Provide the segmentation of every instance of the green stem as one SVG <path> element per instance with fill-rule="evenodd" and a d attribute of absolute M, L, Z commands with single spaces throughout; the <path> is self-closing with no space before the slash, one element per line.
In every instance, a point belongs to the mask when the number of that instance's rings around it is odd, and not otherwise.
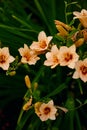
<path fill-rule="evenodd" d="M 65 18 L 66 24 L 68 24 L 67 15 L 66 16 L 67 12 L 67 2 L 65 0 Z"/>
<path fill-rule="evenodd" d="M 78 130 L 82 130 L 80 120 L 79 116 L 77 111 L 76 110 L 75 115 L 77 124 L 77 128 Z"/>
<path fill-rule="evenodd" d="M 80 90 L 81 95 L 83 95 L 82 84 L 81 86 L 81 82 L 78 78 L 77 82 Z"/>
<path fill-rule="evenodd" d="M 20 121 L 24 111 L 22 108 L 18 119 L 17 123 L 18 125 Z"/>
<path fill-rule="evenodd" d="M 42 73 L 44 68 L 44 66 L 42 66 L 36 76 L 32 83 L 32 87 L 37 80 L 38 82 L 38 80 Z M 18 124 L 19 124 L 21 119 L 24 112 L 22 108 L 18 119 L 17 125 Z M 30 93 L 29 88 L 24 96 L 24 98 L 25 98 L 30 95 Z"/>

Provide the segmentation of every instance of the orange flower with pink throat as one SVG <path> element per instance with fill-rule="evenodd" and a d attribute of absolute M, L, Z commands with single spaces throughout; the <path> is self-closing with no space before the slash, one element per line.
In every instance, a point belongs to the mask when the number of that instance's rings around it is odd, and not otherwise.
<path fill-rule="evenodd" d="M 61 46 L 59 50 L 60 54 L 59 52 L 59 56 L 60 66 L 68 66 L 68 67 L 73 69 L 75 67 L 75 63 L 78 61 L 79 57 L 79 56 L 76 52 L 76 47 L 77 46 L 73 45 L 69 47 L 65 46 Z"/>
<path fill-rule="evenodd" d="M 40 59 L 35 52 L 36 51 L 31 50 L 26 44 L 24 44 L 24 48 L 19 48 L 18 50 L 21 56 L 22 56 L 21 61 L 22 63 L 26 63 L 30 65 L 34 65 L 37 61 L 38 60 Z"/>
<path fill-rule="evenodd" d="M 56 45 L 53 45 L 50 52 L 47 52 L 46 55 L 47 60 L 45 60 L 44 65 L 49 66 L 51 66 L 52 69 L 56 67 L 59 63 L 59 57 L 58 59 L 59 51 Z"/>
<path fill-rule="evenodd" d="M 83 27 L 87 28 L 87 10 L 83 9 L 82 8 L 81 12 L 75 11 L 74 10 L 73 15 L 75 15 L 74 19 L 79 19 L 80 21 L 83 26 Z"/>
<path fill-rule="evenodd" d="M 49 119 L 54 120 L 56 119 L 56 114 L 57 110 L 55 106 L 54 107 L 54 103 L 53 100 L 51 100 L 47 103 L 40 103 L 36 104 L 35 108 L 36 107 L 38 108 L 34 110 L 37 110 L 35 112 L 39 117 L 42 121 L 45 121 Z"/>
<path fill-rule="evenodd" d="M 38 36 L 38 41 L 33 41 L 33 42 L 30 46 L 30 48 L 38 53 L 44 52 L 44 51 L 48 49 L 50 41 L 52 40 L 52 36 L 49 36 L 47 37 L 45 32 L 43 31 L 41 31 Z"/>
<path fill-rule="evenodd" d="M 76 71 L 74 72 L 73 77 L 75 79 L 76 79 L 80 78 L 82 81 L 87 82 L 87 58 L 83 60 L 84 61 L 80 60 L 78 61 L 75 66 Z"/>
<path fill-rule="evenodd" d="M 8 69 L 10 65 L 10 63 L 11 63 L 16 59 L 14 57 L 10 55 L 9 50 L 9 48 L 7 47 L 2 47 L 4 48 L 0 48 L 0 67 L 4 70 L 8 70 Z"/>

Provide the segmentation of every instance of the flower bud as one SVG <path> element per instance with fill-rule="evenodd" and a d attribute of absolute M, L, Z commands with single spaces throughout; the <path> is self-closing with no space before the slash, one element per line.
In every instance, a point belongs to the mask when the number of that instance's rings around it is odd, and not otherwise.
<path fill-rule="evenodd" d="M 30 79 L 28 75 L 26 75 L 25 78 L 25 83 L 28 88 L 31 88 L 31 84 Z"/>
<path fill-rule="evenodd" d="M 23 106 L 23 110 L 29 110 L 30 107 L 32 103 L 32 96 L 27 103 Z"/>
<path fill-rule="evenodd" d="M 16 74 L 16 71 L 11 71 L 11 73 L 10 71 L 8 75 L 13 76 Z"/>
<path fill-rule="evenodd" d="M 36 90 L 38 86 L 38 83 L 36 81 L 34 84 L 34 89 Z"/>
<path fill-rule="evenodd" d="M 74 43 L 76 47 L 78 47 L 82 45 L 83 43 L 84 45 L 84 38 L 81 38 L 79 39 Z"/>
<path fill-rule="evenodd" d="M 66 114 L 68 111 L 68 109 L 63 107 L 57 106 L 57 108 L 65 112 Z"/>
<path fill-rule="evenodd" d="M 68 32 L 60 25 L 56 25 L 56 27 L 58 30 L 60 35 L 63 36 L 67 36 L 68 34 Z"/>
<path fill-rule="evenodd" d="M 68 31 L 71 30 L 71 27 L 68 25 L 58 20 L 55 20 L 55 24 L 58 25 L 60 25 Z"/>

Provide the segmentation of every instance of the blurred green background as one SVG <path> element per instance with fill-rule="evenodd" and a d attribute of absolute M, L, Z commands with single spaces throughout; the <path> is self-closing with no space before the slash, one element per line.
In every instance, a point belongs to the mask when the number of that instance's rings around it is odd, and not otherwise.
<path fill-rule="evenodd" d="M 65 20 L 65 4 L 64 0 L 0 0 L 0 45 L 1 47 L 8 46 L 12 55 L 16 57 L 16 56 L 20 54 L 18 52 L 18 48 L 23 47 L 24 43 L 28 44 L 29 45 L 31 44 L 33 40 L 37 40 L 38 33 L 43 30 L 45 31 L 47 35 L 54 35 L 56 32 L 55 23 L 54 25 L 54 20 L 57 19 L 63 22 L 67 22 Z M 32 70 L 35 71 L 34 73 L 37 73 L 37 68 L 31 67 L 29 72 L 26 65 L 25 67 L 24 65 L 17 69 L 16 74 L 15 76 L 6 75 L 6 71 L 5 73 L 1 68 L 0 71 L 0 120 L 0 130 L 14 130 L 18 116 L 20 110 L 22 105 L 23 97 L 27 89 L 24 82 L 24 77 L 26 74 L 30 74 L 33 79 L 33 74 Z M 67 3 L 76 2 L 78 3 L 75 5 L 71 5 L 67 8 L 67 12 L 79 11 L 83 8 L 87 9 L 87 0 L 66 0 Z M 85 110 L 87 108 L 83 107 L 85 108 L 82 111 L 81 116 L 82 120 L 81 121 L 84 128 L 83 130 L 86 130 L 87 126 L 87 114 Z M 73 17 L 72 13 L 69 17 L 68 24 Z M 84 99 L 84 96 L 80 98 Z"/>

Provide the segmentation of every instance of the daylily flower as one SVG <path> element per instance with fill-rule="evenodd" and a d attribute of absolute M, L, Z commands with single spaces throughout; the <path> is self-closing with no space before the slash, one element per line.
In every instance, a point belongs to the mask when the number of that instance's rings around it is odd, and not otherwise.
<path fill-rule="evenodd" d="M 10 55 L 9 50 L 9 48 L 7 47 L 2 47 L 4 48 L 0 48 L 0 67 L 4 70 L 8 70 L 10 63 L 14 61 L 16 59 L 14 57 Z"/>
<path fill-rule="evenodd" d="M 43 52 L 48 49 L 49 44 L 52 39 L 52 36 L 49 36 L 47 37 L 44 31 L 41 31 L 38 36 L 38 41 L 36 42 L 37 41 L 33 41 L 33 42 L 30 46 L 31 49 L 35 51 L 40 53 Z"/>
<path fill-rule="evenodd" d="M 37 61 L 38 60 L 40 59 L 34 51 L 29 48 L 26 44 L 24 44 L 24 48 L 19 48 L 18 50 L 21 56 L 22 56 L 21 61 L 23 63 L 28 63 L 30 65 L 34 65 Z"/>
<path fill-rule="evenodd" d="M 65 46 L 60 47 L 60 51 L 59 49 L 60 53 L 59 51 L 59 57 L 60 65 L 63 66 L 68 66 L 68 67 L 73 69 L 75 67 L 75 63 L 78 61 L 79 57 L 79 56 L 76 52 L 76 47 L 77 46 L 73 45 L 69 47 Z"/>
<path fill-rule="evenodd" d="M 59 51 L 56 45 L 53 45 L 50 52 L 47 52 L 46 55 L 47 60 L 45 60 L 44 65 L 49 66 L 51 66 L 51 68 L 55 68 L 59 63 L 58 54 L 59 56 Z"/>
<path fill-rule="evenodd" d="M 57 110 L 55 106 L 54 105 L 53 100 L 51 100 L 46 104 L 47 103 L 43 103 L 38 107 L 39 111 L 39 115 L 38 113 L 36 113 L 42 121 L 45 121 L 49 119 L 54 120 L 56 119 L 56 114 Z"/>
<path fill-rule="evenodd" d="M 83 26 L 83 27 L 87 28 L 87 10 L 83 9 L 82 8 L 81 12 L 75 11 L 74 10 L 73 15 L 75 15 L 74 19 L 78 18 Z"/>
<path fill-rule="evenodd" d="M 80 78 L 82 81 L 87 82 L 87 58 L 82 61 L 82 60 L 77 61 L 75 67 L 76 70 L 73 75 L 73 78 L 76 79 Z"/>

